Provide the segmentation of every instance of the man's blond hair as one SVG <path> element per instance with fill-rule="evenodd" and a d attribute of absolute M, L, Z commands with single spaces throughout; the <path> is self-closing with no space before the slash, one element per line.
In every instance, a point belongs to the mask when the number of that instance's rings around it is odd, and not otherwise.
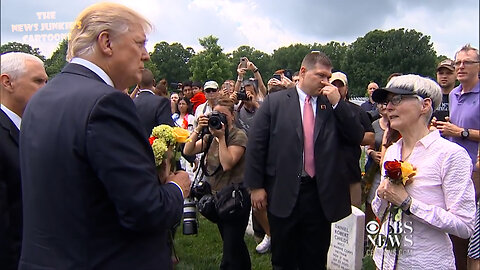
<path fill-rule="evenodd" d="M 134 10 L 122 5 L 114 3 L 96 3 L 88 7 L 79 14 L 69 35 L 67 55 L 67 61 L 70 61 L 74 57 L 92 55 L 95 49 L 95 44 L 98 36 L 101 32 L 105 31 L 114 36 L 125 33 L 126 33 L 132 25 L 140 25 L 144 30 L 147 33 L 151 31 L 152 27 L 151 23 L 145 18 Z"/>

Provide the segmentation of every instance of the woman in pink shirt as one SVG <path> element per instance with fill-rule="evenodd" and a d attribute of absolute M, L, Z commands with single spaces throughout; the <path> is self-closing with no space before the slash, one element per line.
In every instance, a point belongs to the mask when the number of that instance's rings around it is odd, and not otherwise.
<path fill-rule="evenodd" d="M 392 128 L 399 131 L 403 137 L 386 150 L 384 161 L 402 160 L 411 163 L 416 169 L 416 175 L 412 177 L 407 185 L 391 183 L 385 176 L 385 170 L 382 165 L 382 181 L 372 202 L 372 210 L 383 223 L 379 226 L 367 224 L 367 233 L 387 241 L 378 241 L 373 257 L 378 269 L 455 269 L 455 261 L 448 233 L 463 238 L 469 238 L 473 232 L 475 213 L 475 199 L 473 183 L 470 178 L 472 167 L 469 156 L 463 148 L 441 137 L 438 130 L 430 131 L 428 127 L 432 113 L 441 101 L 442 94 L 439 85 L 432 80 L 416 75 L 403 75 L 392 79 L 385 88 L 376 90 L 373 94 L 373 101 L 386 104 L 388 117 Z M 388 209 L 396 206 L 402 209 L 397 215 L 390 213 Z"/>

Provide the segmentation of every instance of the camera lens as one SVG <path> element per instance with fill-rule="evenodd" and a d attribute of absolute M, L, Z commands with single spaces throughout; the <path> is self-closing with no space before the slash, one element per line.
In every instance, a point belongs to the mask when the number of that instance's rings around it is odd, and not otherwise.
<path fill-rule="evenodd" d="M 184 200 L 183 217 L 183 234 L 186 235 L 190 235 L 197 234 L 198 232 L 198 226 L 196 214 L 196 206 L 195 202 L 192 198 L 188 198 Z"/>

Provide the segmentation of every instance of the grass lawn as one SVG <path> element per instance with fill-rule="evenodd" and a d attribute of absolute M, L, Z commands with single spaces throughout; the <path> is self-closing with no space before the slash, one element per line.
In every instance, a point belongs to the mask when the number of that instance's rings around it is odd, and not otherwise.
<path fill-rule="evenodd" d="M 203 216 L 199 215 L 199 227 L 197 235 L 183 235 L 181 226 L 177 231 L 175 239 L 175 246 L 180 262 L 175 268 L 177 270 L 204 270 L 219 269 L 222 255 L 222 243 L 217 226 L 204 218 Z M 258 270 L 271 269 L 270 253 L 261 255 L 255 252 L 256 243 L 253 237 L 246 235 L 245 240 L 250 253 L 250 257 L 252 262 L 252 270 Z M 375 267 L 370 257 L 363 258 L 363 265 L 362 269 L 369 270 L 374 270 Z"/>
<path fill-rule="evenodd" d="M 197 235 L 183 235 L 181 226 L 177 231 L 175 238 L 175 246 L 180 262 L 175 268 L 177 270 L 191 270 L 189 269 L 202 270 L 219 269 L 222 256 L 222 241 L 217 226 L 209 221 L 199 214 L 199 226 Z M 252 264 L 252 269 L 271 269 L 270 253 L 261 255 L 255 252 L 255 248 L 257 244 L 252 236 L 245 235 L 245 240 L 249 251 Z"/>

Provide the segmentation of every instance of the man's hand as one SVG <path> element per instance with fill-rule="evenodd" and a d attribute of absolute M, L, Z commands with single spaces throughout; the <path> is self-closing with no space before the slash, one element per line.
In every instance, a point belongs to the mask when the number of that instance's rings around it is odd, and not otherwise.
<path fill-rule="evenodd" d="M 436 127 L 440 132 L 443 136 L 454 137 L 460 137 L 463 130 L 463 129 L 449 122 L 449 118 L 447 117 L 446 117 L 446 121 L 435 121 L 436 123 Z"/>
<path fill-rule="evenodd" d="M 370 156 L 374 161 L 375 162 L 378 164 L 380 163 L 381 157 L 381 152 L 377 151 L 372 151 L 370 155 Z"/>
<path fill-rule="evenodd" d="M 252 206 L 254 210 L 266 210 L 267 204 L 267 194 L 265 190 L 266 189 L 260 188 L 259 189 L 255 189 L 251 190 L 251 200 Z"/>
<path fill-rule="evenodd" d="M 337 87 L 333 85 L 327 81 L 321 81 L 321 83 L 325 86 L 320 90 L 320 94 L 321 94 L 327 97 L 332 106 L 336 105 L 340 100 L 341 97 Z"/>
<path fill-rule="evenodd" d="M 167 183 L 172 182 L 176 183 L 182 189 L 183 193 L 183 197 L 186 198 L 190 195 L 190 190 L 191 182 L 189 178 L 188 173 L 184 171 L 177 171 L 167 177 Z"/>

